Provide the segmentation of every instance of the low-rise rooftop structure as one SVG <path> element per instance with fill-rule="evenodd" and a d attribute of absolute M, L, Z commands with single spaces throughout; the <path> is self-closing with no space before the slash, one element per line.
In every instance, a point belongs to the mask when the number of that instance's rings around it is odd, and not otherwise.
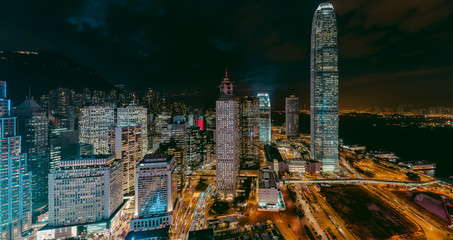
<path fill-rule="evenodd" d="M 258 190 L 257 197 L 258 195 L 258 201 L 259 209 L 264 210 L 274 211 L 278 211 L 285 208 L 282 196 L 280 190 L 280 185 L 275 176 L 273 171 L 268 168 L 263 169 L 259 170 L 257 182 Z"/>

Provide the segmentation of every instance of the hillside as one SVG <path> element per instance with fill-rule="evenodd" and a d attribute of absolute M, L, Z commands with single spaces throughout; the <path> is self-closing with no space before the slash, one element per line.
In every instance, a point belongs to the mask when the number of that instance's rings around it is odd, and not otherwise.
<path fill-rule="evenodd" d="M 0 51 L 0 80 L 7 81 L 8 87 L 8 97 L 13 100 L 13 105 L 19 104 L 28 93 L 29 86 L 33 96 L 37 98 L 53 89 L 60 87 L 73 89 L 78 91 L 87 88 L 94 90 L 109 90 L 115 87 L 101 78 L 97 72 L 85 66 L 79 64 L 67 58 L 54 53 L 45 51 L 41 52 L 15 51 Z"/>

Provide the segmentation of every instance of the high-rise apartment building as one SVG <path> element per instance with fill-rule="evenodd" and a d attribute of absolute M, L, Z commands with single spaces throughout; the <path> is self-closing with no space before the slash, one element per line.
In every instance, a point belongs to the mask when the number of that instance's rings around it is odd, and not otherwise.
<path fill-rule="evenodd" d="M 267 93 L 258 93 L 257 98 L 258 96 L 259 102 L 259 109 L 260 113 L 259 122 L 259 129 L 260 143 L 265 144 L 269 144 L 271 141 L 271 104 L 269 96 Z"/>
<path fill-rule="evenodd" d="M 338 169 L 338 81 L 339 77 L 338 72 L 338 54 L 337 37 L 336 14 L 333 7 L 330 3 L 321 3 L 317 9 L 313 18 L 311 42 L 311 157 L 315 160 L 322 161 L 322 171 L 330 172 Z"/>
<path fill-rule="evenodd" d="M 130 229 L 133 231 L 140 231 L 158 228 L 162 228 L 171 225 L 172 221 L 172 215 L 177 195 L 176 177 L 177 178 L 175 171 L 176 163 L 173 156 L 154 154 L 147 154 L 137 167 L 137 172 L 135 178 L 137 188 L 135 192 L 135 218 L 130 223 Z"/>
<path fill-rule="evenodd" d="M 48 224 L 52 227 L 58 227 L 86 223 L 91 223 L 109 219 L 121 205 L 123 203 L 122 184 L 122 167 L 121 160 L 117 160 L 115 155 L 87 155 L 83 156 L 74 156 L 60 161 L 59 167 L 51 171 L 49 175 L 49 207 Z"/>
<path fill-rule="evenodd" d="M 248 166 L 259 167 L 259 153 L 260 135 L 259 130 L 260 118 L 259 99 L 255 97 L 242 97 L 238 100 L 239 104 L 239 128 L 240 150 L 239 148 L 240 153 L 241 165 L 243 163 Z"/>
<path fill-rule="evenodd" d="M 147 108 L 141 106 L 135 105 L 129 105 L 129 106 L 117 109 L 117 124 L 122 125 L 132 124 L 136 124 L 141 127 L 142 145 L 142 157 L 148 153 L 149 146 L 148 135 L 148 129 Z"/>
<path fill-rule="evenodd" d="M 14 109 L 14 115 L 18 117 L 18 128 L 21 139 L 22 152 L 27 154 L 27 165 L 32 177 L 32 181 L 31 185 L 32 191 L 32 199 L 33 203 L 47 203 L 48 198 L 47 193 L 47 182 L 48 172 L 50 168 L 49 164 L 50 160 L 49 131 L 49 120 L 41 107 L 31 98 L 27 97 L 25 101 Z"/>
<path fill-rule="evenodd" d="M 290 95 L 292 96 L 286 98 L 285 108 L 286 118 L 286 136 L 289 137 L 297 137 L 299 133 L 299 98 L 293 95 Z"/>
<path fill-rule="evenodd" d="M 236 185 L 238 166 L 239 151 L 238 146 L 238 104 L 233 97 L 233 85 L 226 74 L 220 86 L 220 97 L 216 102 L 216 181 L 217 190 L 223 198 L 230 199 L 234 198 L 236 195 Z"/>
<path fill-rule="evenodd" d="M 142 135 L 141 126 L 136 124 L 130 124 L 126 125 L 117 125 L 109 128 L 109 140 L 110 152 L 115 155 L 117 159 L 121 159 L 123 166 L 123 194 L 133 193 L 135 189 L 135 175 L 137 168 L 136 168 L 138 163 L 142 158 Z"/>
<path fill-rule="evenodd" d="M 109 127 L 114 126 L 114 108 L 109 106 L 88 106 L 80 109 L 79 124 L 79 142 L 93 145 L 93 150 L 94 154 L 108 154 L 110 149 L 109 148 L 108 133 Z"/>
<path fill-rule="evenodd" d="M 13 240 L 20 239 L 30 229 L 31 223 L 32 206 L 31 195 L 31 175 L 28 171 L 26 154 L 21 153 L 21 138 L 17 132 L 17 118 L 11 116 L 11 100 L 6 99 L 6 81 L 0 81 L 0 240 Z"/>

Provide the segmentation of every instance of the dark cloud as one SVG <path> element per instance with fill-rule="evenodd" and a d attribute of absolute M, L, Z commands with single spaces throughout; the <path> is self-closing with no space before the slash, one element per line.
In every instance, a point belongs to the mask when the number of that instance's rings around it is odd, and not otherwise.
<path fill-rule="evenodd" d="M 350 0 L 348 1 L 336 1 L 337 12 L 341 15 L 352 13 L 353 16 L 347 26 L 350 27 L 361 27 L 369 29 L 376 26 L 378 27 L 382 27 L 395 25 L 404 30 L 411 31 L 419 31 L 436 23 L 445 19 L 453 13 L 453 2 L 446 0 L 432 0 L 428 1 L 422 0 L 413 0 L 409 1 L 397 0 L 372 0 L 368 1 L 354 0 Z"/>
<path fill-rule="evenodd" d="M 211 42 L 214 48 L 221 51 L 231 51 L 236 44 L 237 43 L 225 41 L 221 39 L 217 38 L 213 38 Z"/>
<path fill-rule="evenodd" d="M 377 53 L 386 47 L 382 44 L 378 44 L 379 40 L 381 40 L 385 37 L 388 36 L 388 32 L 380 31 L 370 33 L 366 34 L 362 34 L 355 32 L 351 32 L 344 34 L 340 41 L 340 46 L 342 57 L 347 58 L 356 59 L 358 58 L 369 57 Z"/>
<path fill-rule="evenodd" d="M 301 60 L 304 56 L 306 56 L 308 52 L 301 44 L 297 44 L 293 42 L 288 42 L 281 45 L 276 46 L 272 48 L 266 53 L 266 57 L 273 62 L 292 62 Z"/>
<path fill-rule="evenodd" d="M 113 83 L 125 83 L 128 88 L 136 90 L 152 87 L 169 92 L 177 96 L 197 96 L 215 99 L 218 92 L 216 88 L 223 75 L 224 68 L 228 66 L 231 77 L 239 94 L 251 95 L 261 91 L 270 92 L 274 102 L 280 109 L 285 96 L 291 94 L 300 95 L 303 104 L 309 104 L 309 58 L 311 23 L 315 9 L 320 1 L 298 0 L 281 1 L 261 0 L 236 0 L 220 2 L 205 0 L 190 1 L 176 0 L 172 1 L 158 0 L 40 1 L 25 0 L 21 1 L 6 1 L 0 10 L 0 32 L 0 48 L 7 50 L 51 50 L 97 70 L 103 78 Z M 449 0 L 352 0 L 342 1 L 338 0 L 333 2 L 338 14 L 340 67 L 340 92 L 342 107 L 370 104 L 383 104 L 405 102 L 425 102 L 420 96 L 430 97 L 432 104 L 443 104 L 449 99 L 452 79 L 451 75 L 453 47 L 453 2 Z"/>

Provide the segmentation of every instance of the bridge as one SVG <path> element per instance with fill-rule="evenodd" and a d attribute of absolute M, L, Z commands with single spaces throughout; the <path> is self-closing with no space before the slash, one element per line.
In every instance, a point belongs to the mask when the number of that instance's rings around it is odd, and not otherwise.
<path fill-rule="evenodd" d="M 288 184 L 293 183 L 316 183 L 337 184 L 341 184 L 341 183 L 345 184 L 349 183 L 358 184 L 381 184 L 396 185 L 412 187 L 417 187 L 426 186 L 440 182 L 439 180 L 435 180 L 426 182 L 419 182 L 397 181 L 386 180 L 372 179 L 319 179 L 307 180 L 285 179 L 281 181 Z"/>
<path fill-rule="evenodd" d="M 186 176 L 197 177 L 215 177 L 216 175 L 216 170 L 195 170 L 197 171 L 194 171 L 190 174 Z"/>
<path fill-rule="evenodd" d="M 195 177 L 216 177 L 216 170 L 196 170 L 190 174 L 186 176 Z M 242 178 L 255 177 L 256 179 L 257 175 L 257 170 L 242 170 L 238 171 L 238 177 Z"/>
<path fill-rule="evenodd" d="M 382 184 L 403 186 L 410 187 L 418 187 L 427 186 L 441 182 L 440 180 L 435 180 L 424 182 L 395 181 L 390 180 L 374 179 L 354 178 L 356 179 L 314 179 L 310 180 L 292 179 L 283 179 L 282 182 L 283 184 L 298 183 L 312 184 L 315 183 L 338 184 Z M 197 177 L 216 177 L 216 170 L 199 170 L 194 172 L 188 176 Z M 257 177 L 255 176 L 238 176 L 241 177 Z"/>

